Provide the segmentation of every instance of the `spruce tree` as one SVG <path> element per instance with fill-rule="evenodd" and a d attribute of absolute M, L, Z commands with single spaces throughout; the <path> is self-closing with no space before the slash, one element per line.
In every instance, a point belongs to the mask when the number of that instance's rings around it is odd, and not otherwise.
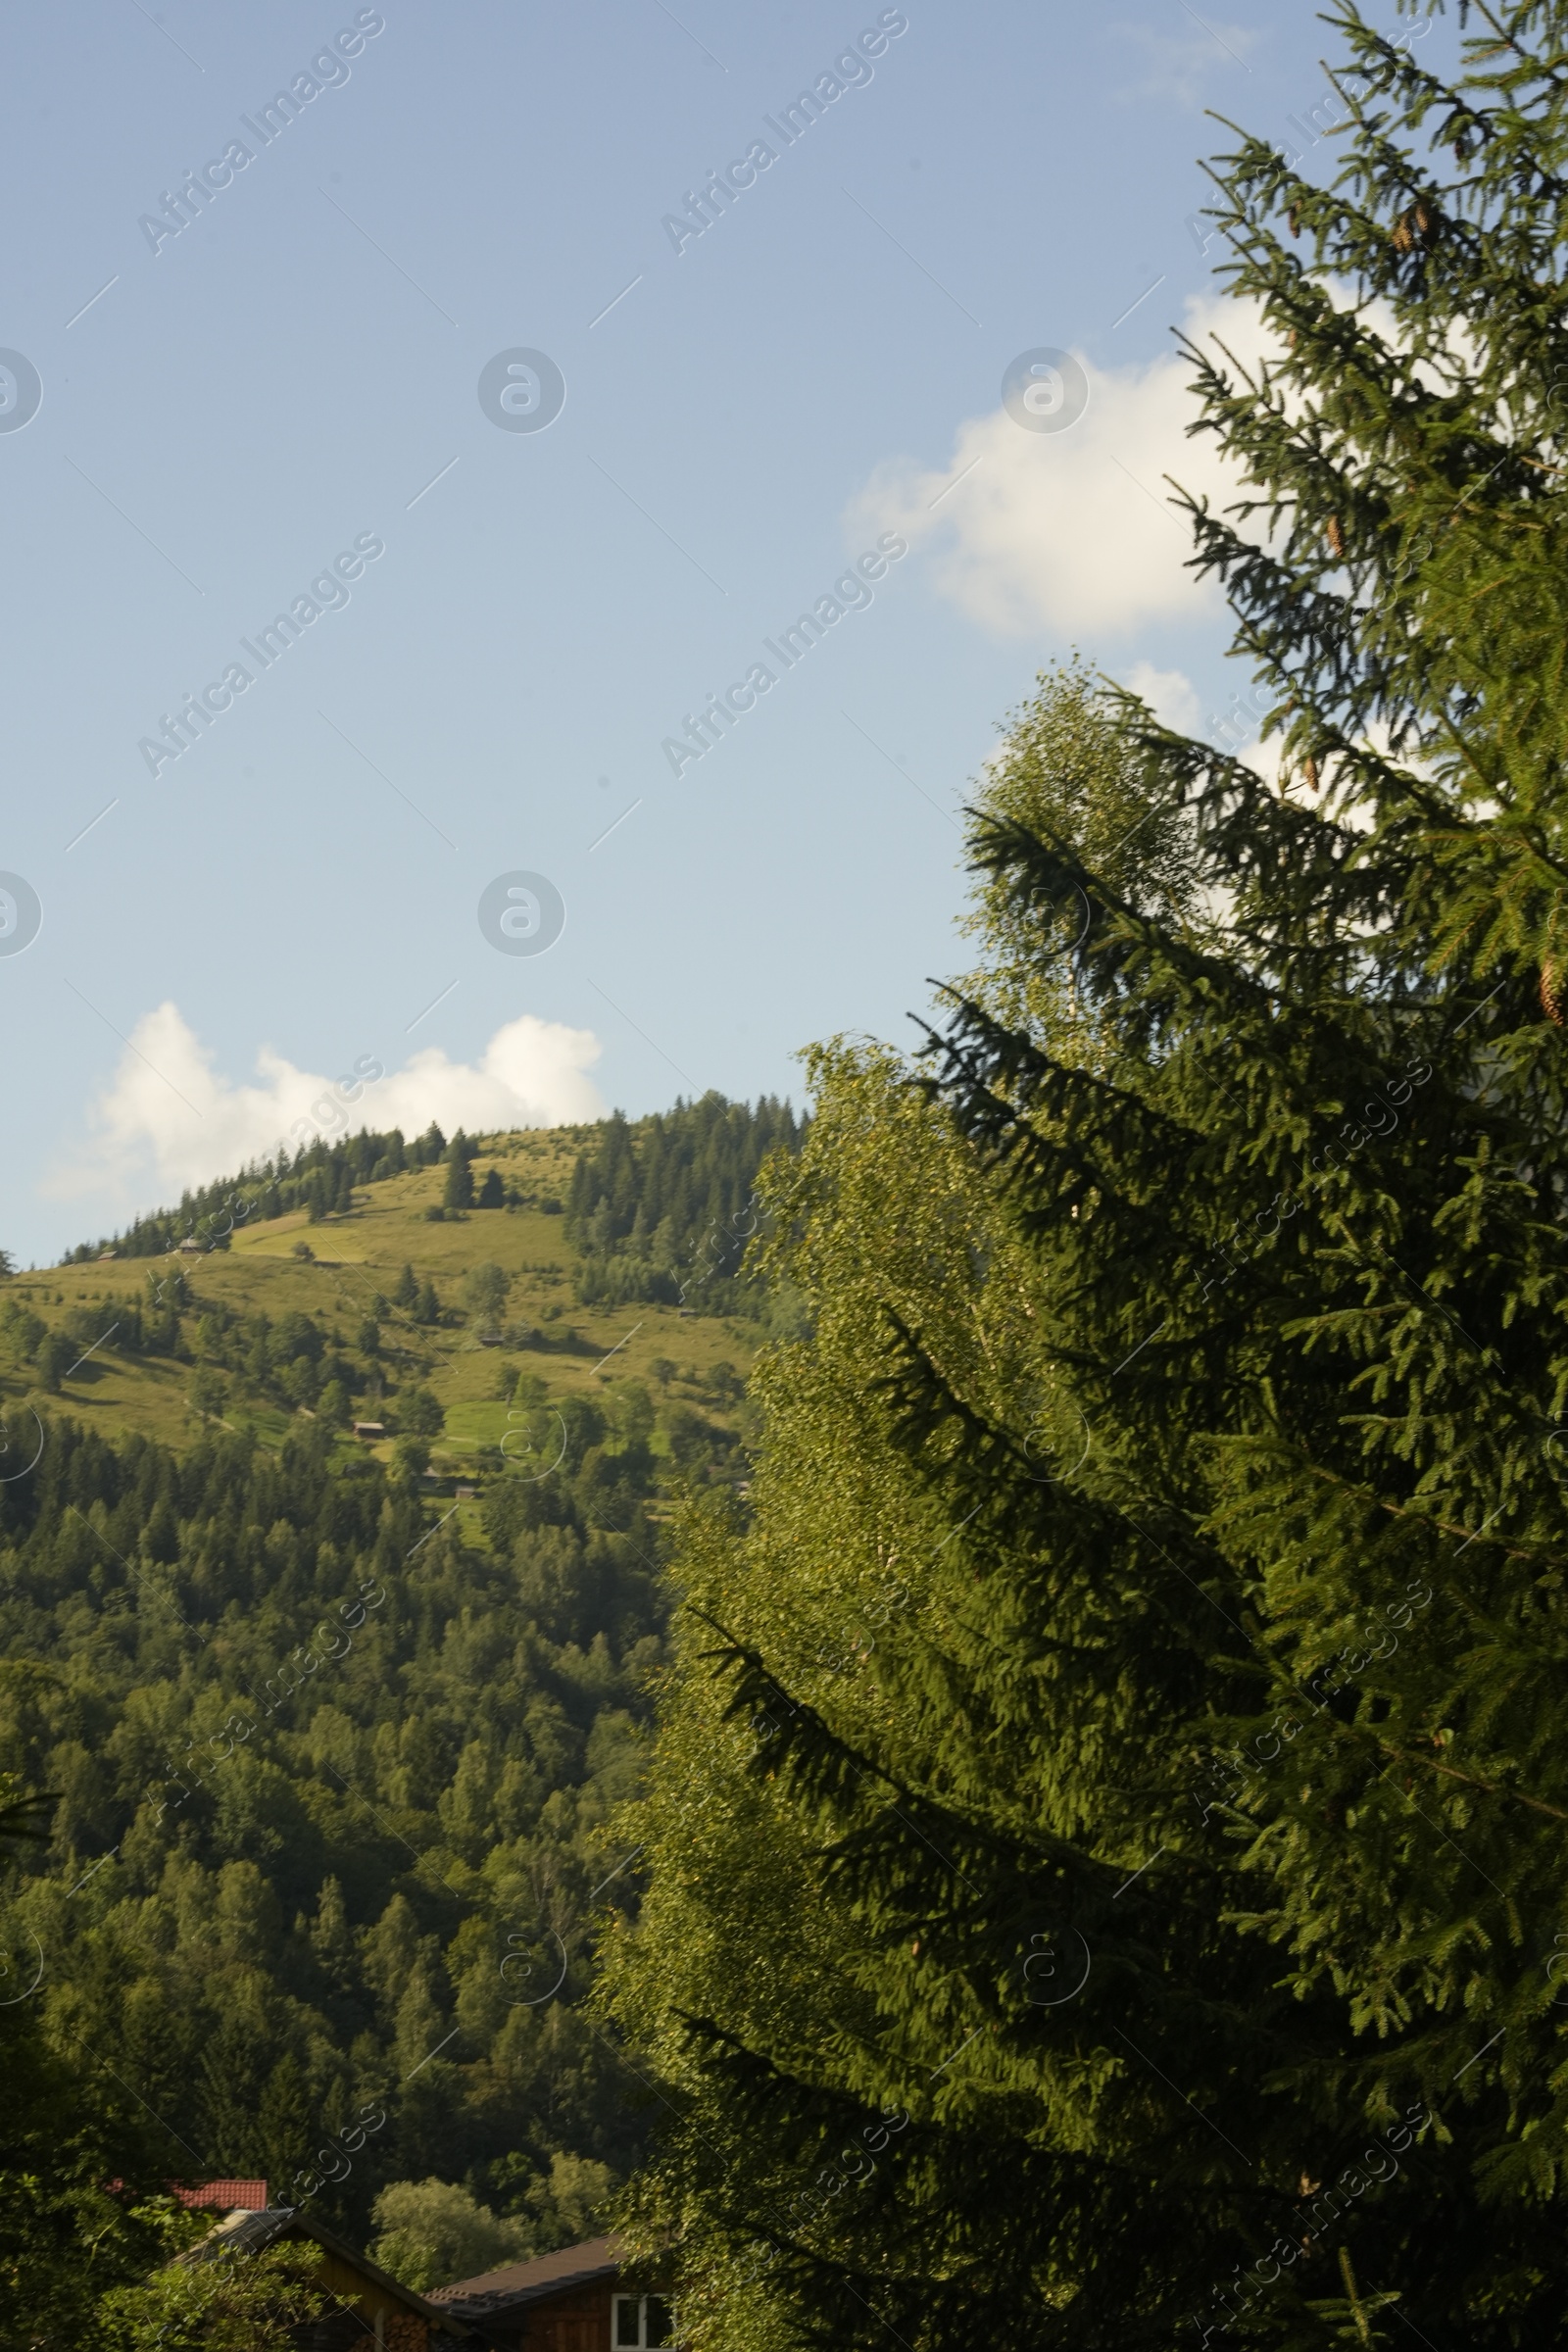
<path fill-rule="evenodd" d="M 1280 780 L 1160 727 L 1128 696 L 1105 707 L 1152 813 L 1181 818 L 1196 900 L 1100 855 L 1092 824 L 982 798 L 972 839 L 994 904 L 1051 984 L 959 991 L 919 1091 L 875 1058 L 826 1057 L 820 1115 L 797 1178 L 774 1175 L 775 1265 L 804 1296 L 815 1329 L 764 1368 L 755 1529 L 693 1516 L 684 1568 L 695 1610 L 649 1811 L 654 1894 L 617 1980 L 675 2114 L 634 2220 L 684 2235 L 693 2321 L 711 2345 L 1125 2346 L 1150 2342 L 1551 2344 L 1564 2307 L 1568 1757 L 1561 1736 L 1568 1406 L 1564 606 L 1566 9 L 1489 10 L 1449 89 L 1396 40 L 1344 13 L 1347 162 L 1329 188 L 1248 137 L 1216 172 L 1233 293 L 1261 310 L 1273 355 L 1249 374 L 1223 351 L 1194 351 L 1201 416 L 1247 473 L 1238 510 L 1191 509 L 1199 566 L 1223 580 L 1281 752 Z"/>
<path fill-rule="evenodd" d="M 447 1150 L 448 1169 L 442 1204 L 450 1210 L 466 1211 L 473 1206 L 474 1187 L 471 1164 L 475 1147 L 460 1128 Z"/>

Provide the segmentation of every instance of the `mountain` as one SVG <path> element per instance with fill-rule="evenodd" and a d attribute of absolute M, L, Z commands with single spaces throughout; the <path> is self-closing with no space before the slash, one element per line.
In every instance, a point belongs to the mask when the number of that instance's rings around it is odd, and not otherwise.
<path fill-rule="evenodd" d="M 760 1334 L 757 1323 L 662 1300 L 583 1301 L 582 1175 L 660 1131 L 618 1121 L 602 1128 L 446 1139 L 356 1139 L 207 1191 L 57 1268 L 0 1285 L 0 1768 L 53 1796 L 52 1843 L 14 1868 L 4 1907 L 4 1957 L 48 2040 L 124 2082 L 164 2135 L 170 2176 L 251 2175 L 362 2235 L 376 2193 L 391 2181 L 458 2181 L 539 2251 L 577 2232 L 636 2157 L 646 2123 L 617 2047 L 584 2004 L 605 1924 L 637 1905 L 637 1858 L 614 1815 L 638 1788 L 673 1598 L 662 1569 L 668 1496 L 683 1480 L 744 1492 L 744 1379 Z M 788 1146 L 796 1126 L 722 1105 L 729 1183 L 762 1129 Z M 688 1229 L 707 1198 L 687 1181 Z"/>

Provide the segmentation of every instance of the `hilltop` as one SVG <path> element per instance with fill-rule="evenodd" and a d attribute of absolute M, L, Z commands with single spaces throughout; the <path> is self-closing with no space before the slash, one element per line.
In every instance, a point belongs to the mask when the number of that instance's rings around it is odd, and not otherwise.
<path fill-rule="evenodd" d="M 339 1452 L 370 1452 L 390 1464 L 399 1435 L 429 1443 L 429 1484 L 480 1478 L 518 1453 L 518 1408 L 537 1416 L 575 1396 L 606 1404 L 639 1387 L 660 1399 L 654 1450 L 724 1449 L 760 1335 L 758 1299 L 741 1297 L 734 1270 L 757 1212 L 744 1208 L 759 1159 L 773 1141 L 795 1141 L 794 1119 L 710 1099 L 660 1119 L 454 1139 L 351 1137 L 205 1190 L 103 1246 L 81 1245 L 61 1267 L 13 1277 L 0 1299 L 0 1396 L 6 1404 L 68 1410 L 87 1430 L 111 1439 L 133 1434 L 184 1451 L 210 1431 L 251 1432 L 273 1447 L 298 1414 L 326 1422 Z M 729 1145 L 718 1191 L 710 1179 L 715 1132 Z M 670 1164 L 685 1147 L 681 1198 L 672 1220 Z M 663 1264 L 650 1266 L 654 1230 L 663 1234 Z M 380 1424 L 383 1435 L 354 1436 L 354 1424 Z M 389 1174 L 388 1141 L 404 1167 Z"/>

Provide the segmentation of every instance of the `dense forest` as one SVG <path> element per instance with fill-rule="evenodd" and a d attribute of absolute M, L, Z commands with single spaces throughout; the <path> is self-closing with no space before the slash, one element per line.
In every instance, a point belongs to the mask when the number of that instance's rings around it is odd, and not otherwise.
<path fill-rule="evenodd" d="M 375 2190 L 391 2178 L 460 2180 L 553 2243 L 552 2162 L 571 2194 L 624 2173 L 638 2142 L 614 2047 L 579 2011 L 603 1910 L 633 1898 L 609 1824 L 640 1772 L 652 1672 L 662 1658 L 668 1602 L 649 1516 L 654 1461 L 645 1442 L 608 1443 L 604 1419 L 582 1406 L 560 1422 L 564 1452 L 553 1475 L 499 1483 L 485 1497 L 482 1550 L 428 1523 L 416 1495 L 371 1462 L 331 1469 L 323 1436 L 303 1424 L 274 1457 L 247 1440 L 216 1436 L 181 1460 L 143 1443 L 112 1448 L 53 1421 L 34 1472 L 1 1490 L 0 1755 L 28 1788 L 52 1792 L 54 1844 L 8 1913 L 14 1967 L 36 1938 L 47 1958 L 41 1997 L 49 2024 L 132 2082 L 170 2133 L 164 2159 L 174 2176 L 253 2172 L 297 2196 L 318 2146 L 372 2102 L 386 2121 L 343 2181 L 315 2190 L 323 2212 L 366 2230 Z"/>
<path fill-rule="evenodd" d="M 567 1234 L 579 1250 L 578 1296 L 585 1303 L 662 1300 L 701 1313 L 761 1312 L 763 1294 L 741 1271 L 747 1244 L 759 1228 L 760 1209 L 755 1182 L 762 1162 L 773 1150 L 798 1151 L 809 1124 L 772 1097 L 760 1100 L 754 1108 L 711 1093 L 632 1127 L 618 1113 L 601 1129 L 596 1151 L 577 1159 L 567 1208 Z"/>

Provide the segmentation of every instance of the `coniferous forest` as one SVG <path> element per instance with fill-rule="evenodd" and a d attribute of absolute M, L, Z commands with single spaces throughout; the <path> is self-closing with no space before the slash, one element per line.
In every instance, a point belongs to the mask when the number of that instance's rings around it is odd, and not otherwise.
<path fill-rule="evenodd" d="M 765 1099 L 753 1110 L 711 1095 L 646 1122 L 638 1135 L 618 1116 L 607 1123 L 595 1153 L 579 1157 L 574 1171 L 565 1231 L 582 1252 L 576 1292 L 585 1302 L 620 1303 L 634 1299 L 699 1304 L 712 1312 L 756 1302 L 756 1286 L 742 1270 L 746 1246 L 760 1224 L 755 1184 L 761 1162 L 772 1150 L 797 1151 L 804 1129 L 787 1105 Z"/>
<path fill-rule="evenodd" d="M 615 2229 L 679 2273 L 680 2342 L 706 2352 L 901 2342 L 907 2352 L 1116 2352 L 1155 2345 L 1550 2347 L 1568 2312 L 1568 108 L 1562 6 L 1471 9 L 1457 82 L 1348 9 L 1331 20 L 1346 118 L 1337 176 L 1310 178 L 1243 128 L 1212 167 L 1223 285 L 1267 331 L 1264 359 L 1193 345 L 1194 427 L 1230 458 L 1241 497 L 1179 508 L 1270 716 L 1251 760 L 1181 733 L 1080 659 L 1043 671 L 971 795 L 964 956 L 913 1052 L 839 1037 L 808 1054 L 809 1113 L 710 1097 L 557 1138 L 354 1135 L 286 1152 L 5 1290 L 0 1533 L 9 2139 L 0 2222 L 1 2342 L 279 2342 L 311 2318 L 309 2278 L 263 2269 L 170 2335 L 171 2182 L 256 2172 L 422 2287 Z"/>

